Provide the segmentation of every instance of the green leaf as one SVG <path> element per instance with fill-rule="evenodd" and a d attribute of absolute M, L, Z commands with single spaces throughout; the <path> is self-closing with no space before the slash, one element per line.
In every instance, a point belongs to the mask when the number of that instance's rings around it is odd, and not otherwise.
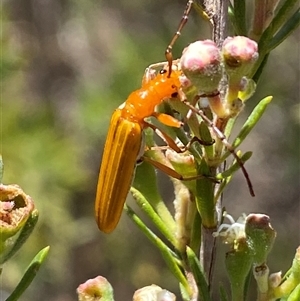
<path fill-rule="evenodd" d="M 216 194 L 215 192 L 214 203 L 216 204 L 219 199 L 221 198 L 223 191 L 227 185 L 228 185 L 232 178 L 230 175 L 229 177 L 225 178 L 221 183 L 218 188 Z"/>
<path fill-rule="evenodd" d="M 275 48 L 283 42 L 299 25 L 300 23 L 300 9 L 298 9 L 288 20 L 271 40 L 269 46 L 270 51 Z"/>
<path fill-rule="evenodd" d="M 191 300 L 190 295 L 186 290 L 184 286 L 180 283 L 179 284 L 180 290 L 182 298 L 183 301 L 189 301 Z"/>
<path fill-rule="evenodd" d="M 295 288 L 287 299 L 287 301 L 299 301 L 300 299 L 300 284 L 298 284 L 296 288 Z"/>
<path fill-rule="evenodd" d="M 269 31 L 271 33 L 267 34 L 272 36 L 281 28 L 279 27 L 283 26 L 290 17 L 289 16 L 292 11 L 297 3 L 298 5 L 298 0 L 286 0 L 278 11 L 276 15 L 268 27 L 265 31 Z"/>
<path fill-rule="evenodd" d="M 15 301 L 19 299 L 19 298 L 24 292 L 31 283 L 35 277 L 41 265 L 47 257 L 50 247 L 48 246 L 43 249 L 37 254 L 29 265 L 26 271 L 21 280 L 15 289 L 12 293 L 6 300 L 7 301 Z"/>
<path fill-rule="evenodd" d="M 246 121 L 241 130 L 232 144 L 234 148 L 238 147 L 244 140 L 248 135 L 260 119 L 265 111 L 267 107 L 270 103 L 273 97 L 272 96 L 268 96 L 261 100 L 254 109 Z M 228 154 L 222 158 L 224 161 L 224 157 L 226 158 L 230 153 Z"/>
<path fill-rule="evenodd" d="M 273 98 L 272 96 L 268 96 L 263 99 L 257 104 L 244 124 L 241 130 L 235 139 L 232 144 L 232 147 L 235 149 L 242 143 L 260 119 Z M 228 130 L 226 127 L 226 133 L 228 136 L 228 133 L 231 129 L 235 121 L 235 119 L 230 119 L 229 128 Z M 226 160 L 231 154 L 228 150 L 224 154 L 221 159 L 222 162 Z"/>
<path fill-rule="evenodd" d="M 221 198 L 221 194 L 226 186 L 228 185 L 231 180 L 234 173 L 240 169 L 241 169 L 241 164 L 238 162 L 234 161 L 234 164 L 231 165 L 231 167 L 221 173 L 220 173 L 216 175 L 216 179 L 221 180 L 222 180 L 221 184 L 219 186 L 214 198 L 216 204 L 216 202 L 220 196 Z M 239 156 L 240 160 L 243 164 L 252 157 L 252 152 L 247 152 L 243 155 L 240 157 L 239 151 L 237 154 Z M 249 175 L 245 174 L 244 175 L 244 176 L 247 182 L 249 190 L 251 195 L 251 189 L 253 192 L 253 188 L 250 179 L 249 181 Z"/>
<path fill-rule="evenodd" d="M 214 228 L 216 225 L 215 215 L 214 192 L 214 183 L 210 180 L 206 178 L 196 180 L 196 188 L 195 197 L 198 211 L 201 217 L 203 226 L 207 228 Z M 204 159 L 203 159 L 198 169 L 198 174 L 208 175 L 210 171 Z"/>
<path fill-rule="evenodd" d="M 202 269 L 199 261 L 195 254 L 191 248 L 187 247 L 187 257 L 189 265 L 197 285 L 199 292 L 199 296 L 197 297 L 201 300 L 206 301 L 210 301 L 211 299 L 210 297 L 208 285 L 206 281 L 206 278 Z"/>
<path fill-rule="evenodd" d="M 181 263 L 176 254 L 156 235 L 149 229 L 135 213 L 129 206 L 125 205 L 124 207 L 128 215 L 138 227 L 146 236 L 160 251 L 162 255 L 170 270 L 177 279 L 183 286 L 187 292 L 190 292 L 190 288 L 187 280 L 181 268 Z"/>
<path fill-rule="evenodd" d="M 234 0 L 234 25 L 236 32 L 235 31 L 236 35 L 238 35 L 247 36 L 246 21 L 246 7 L 245 0 Z"/>
<path fill-rule="evenodd" d="M 220 285 L 220 289 L 219 287 L 220 295 L 220 300 L 223 301 L 229 301 L 229 299 L 224 287 L 221 283 Z"/>
<path fill-rule="evenodd" d="M 132 186 L 131 191 L 131 192 L 139 207 L 143 210 L 158 229 L 176 248 L 176 239 L 173 234 L 174 233 L 173 229 L 169 229 L 167 224 L 165 222 L 155 211 L 151 205 L 141 192 L 133 187 Z M 147 186 L 149 185 L 144 185 Z"/>
<path fill-rule="evenodd" d="M 289 15 L 294 8 L 294 7 L 298 2 L 298 0 L 286 0 L 281 7 L 272 21 L 263 33 L 260 39 L 258 44 L 259 52 L 259 58 L 256 63 L 252 70 L 252 74 L 248 77 L 255 79 L 256 83 L 262 71 L 262 66 L 265 65 L 264 61 L 268 60 L 268 55 L 273 48 L 274 44 L 269 42 L 273 39 L 274 34 L 289 20 Z M 257 71 L 260 69 L 260 72 Z"/>
<path fill-rule="evenodd" d="M 150 163 L 144 162 L 136 168 L 136 173 L 133 185 L 135 189 L 139 191 L 155 210 L 156 212 L 165 223 L 165 227 L 169 229 L 169 231 L 174 232 L 176 226 L 174 220 L 172 216 L 161 197 L 157 185 L 157 179 L 154 167 Z M 147 185 L 145 185 L 145 179 L 147 179 Z M 156 159 L 158 158 L 153 158 Z"/>
<path fill-rule="evenodd" d="M 296 250 L 295 256 L 293 260 L 292 265 L 290 269 L 286 274 L 284 277 L 285 280 L 277 287 L 273 288 L 273 292 L 274 296 L 279 297 L 284 297 L 289 295 L 289 297 L 288 301 L 294 301 L 299 300 L 298 296 L 300 295 L 300 290 L 299 286 L 300 280 L 300 248 L 299 246 Z"/>
<path fill-rule="evenodd" d="M 216 175 L 216 179 L 218 180 L 222 180 L 232 176 L 236 171 L 240 169 L 240 164 L 239 166 L 238 162 L 235 162 L 232 166 L 223 172 Z M 247 152 L 240 158 L 243 163 L 244 163 L 251 158 L 252 154 L 252 152 L 248 151 L 250 152 Z"/>
<path fill-rule="evenodd" d="M 198 211 L 195 214 L 191 232 L 190 244 L 189 245 L 192 250 L 196 253 L 199 252 L 201 244 L 201 238 L 202 222 L 201 217 Z"/>
<path fill-rule="evenodd" d="M 200 123 L 199 130 L 200 136 L 203 141 L 207 143 L 213 142 L 208 126 L 203 122 Z M 214 156 L 214 149 L 213 144 L 209 145 L 204 145 L 205 153 L 207 157 L 208 161 L 213 160 Z"/>
<path fill-rule="evenodd" d="M 264 69 L 264 68 L 267 64 L 269 57 L 270 53 L 266 54 L 263 58 L 263 59 L 260 63 L 260 64 L 252 78 L 255 83 L 258 83 L 260 77 Z"/>

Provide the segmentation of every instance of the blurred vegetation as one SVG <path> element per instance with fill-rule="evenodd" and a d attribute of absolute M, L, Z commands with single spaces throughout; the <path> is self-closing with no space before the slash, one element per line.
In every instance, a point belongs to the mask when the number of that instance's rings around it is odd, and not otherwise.
<path fill-rule="evenodd" d="M 115 1 L 56 1 L 12 0 L 2 3 L 2 61 L 1 68 L 2 102 L 1 147 L 5 168 L 3 183 L 17 183 L 34 198 L 36 206 L 40 212 L 40 218 L 37 228 L 21 252 L 5 265 L 1 281 L 3 295 L 14 288 L 28 263 L 37 251 L 47 245 L 51 246 L 48 260 L 31 286 L 22 297 L 22 301 L 33 300 L 66 301 L 76 299 L 76 287 L 87 279 L 99 275 L 105 276 L 114 287 L 116 300 L 130 300 L 134 290 L 141 286 L 156 283 L 174 292 L 178 292 L 177 282 L 169 273 L 157 250 L 143 237 L 127 217 L 123 216 L 117 230 L 109 236 L 99 232 L 93 216 L 94 197 L 103 144 L 112 110 L 125 100 L 129 93 L 140 86 L 144 70 L 149 64 L 164 60 L 164 50 L 173 34 L 181 17 L 185 1 Z M 237 178 L 223 197 L 228 211 L 237 217 L 243 212 L 261 212 L 269 215 L 278 235 L 270 260 L 269 266 L 273 271 L 286 270 L 299 243 L 299 111 L 299 30 L 272 53 L 255 96 L 247 104 L 250 110 L 263 96 L 274 95 L 273 103 L 243 147 L 255 153 L 247 165 L 257 196 L 254 200 L 249 197 L 242 175 Z M 193 11 L 188 23 L 174 49 L 174 57 L 178 56 L 187 44 L 198 39 L 210 38 L 207 25 Z M 163 178 L 161 187 L 163 195 L 172 202 L 172 188 L 167 179 Z M 220 261 L 219 266 L 222 271 L 224 263 Z"/>

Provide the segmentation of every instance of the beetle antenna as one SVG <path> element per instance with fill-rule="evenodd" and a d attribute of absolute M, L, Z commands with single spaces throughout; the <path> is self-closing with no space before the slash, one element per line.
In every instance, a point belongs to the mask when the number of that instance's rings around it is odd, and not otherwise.
<path fill-rule="evenodd" d="M 180 22 L 177 30 L 172 39 L 170 43 L 167 47 L 165 51 L 165 56 L 168 63 L 168 77 L 170 77 L 171 76 L 172 68 L 173 57 L 172 53 L 172 49 L 176 41 L 181 34 L 181 32 L 186 23 L 187 23 L 189 14 L 191 10 L 193 4 L 193 0 L 189 0 L 186 5 L 182 18 Z"/>

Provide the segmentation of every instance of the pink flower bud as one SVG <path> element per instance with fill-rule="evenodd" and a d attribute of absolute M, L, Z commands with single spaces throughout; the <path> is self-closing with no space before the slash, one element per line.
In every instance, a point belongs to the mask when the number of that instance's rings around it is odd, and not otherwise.
<path fill-rule="evenodd" d="M 242 78 L 243 76 L 247 76 L 253 65 L 258 58 L 259 54 L 258 53 L 258 46 L 256 42 L 246 37 L 242 36 L 237 36 L 233 37 L 227 37 L 223 43 L 222 49 L 222 53 L 225 65 L 226 71 L 230 77 L 233 73 L 239 75 L 239 78 Z"/>
<path fill-rule="evenodd" d="M 221 64 L 220 66 L 221 59 L 220 52 L 217 46 L 213 41 L 209 40 L 202 41 L 197 41 L 191 44 L 184 49 L 182 56 L 180 60 L 181 68 L 183 72 L 200 91 L 206 94 L 209 94 L 217 90 L 222 74 Z"/>

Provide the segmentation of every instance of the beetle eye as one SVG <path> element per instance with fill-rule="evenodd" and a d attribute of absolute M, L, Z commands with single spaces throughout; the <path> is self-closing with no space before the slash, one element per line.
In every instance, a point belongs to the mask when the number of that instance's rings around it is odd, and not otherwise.
<path fill-rule="evenodd" d="M 175 92 L 171 94 L 172 99 L 173 98 L 176 98 L 178 96 L 178 92 Z"/>
<path fill-rule="evenodd" d="M 167 70 L 165 69 L 161 69 L 159 73 L 162 74 L 168 73 L 167 72 Z"/>

